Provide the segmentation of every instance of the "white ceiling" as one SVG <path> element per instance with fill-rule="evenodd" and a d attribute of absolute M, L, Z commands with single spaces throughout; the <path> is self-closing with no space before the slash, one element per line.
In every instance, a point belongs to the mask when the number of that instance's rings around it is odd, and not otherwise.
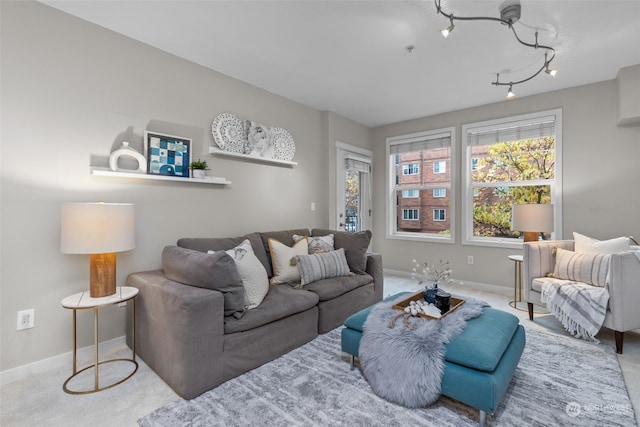
<path fill-rule="evenodd" d="M 498 71 L 504 80 L 520 80 L 537 70 L 543 64 L 543 50 L 528 49 L 516 43 L 510 29 L 496 22 L 457 21 L 455 30 L 446 41 L 438 32 L 449 24 L 447 19 L 436 14 L 433 0 L 345 1 L 292 0 L 226 1 L 126 1 L 100 0 L 68 1 L 44 0 L 46 4 L 181 57 L 321 111 L 329 110 L 369 126 L 376 126 L 499 101 L 505 98 L 507 88 L 491 85 Z M 619 68 L 640 63 L 640 0 L 521 0 L 522 18 L 515 28 L 523 40 L 533 43 L 535 29 L 540 30 L 539 42 L 555 48 L 558 54 L 552 64 L 559 72 L 555 80 L 543 73 L 531 81 L 513 88 L 518 97 L 616 78 Z M 462 16 L 499 16 L 500 0 L 442 0 L 443 9 Z M 411 54 L 404 49 L 407 45 L 416 46 Z"/>

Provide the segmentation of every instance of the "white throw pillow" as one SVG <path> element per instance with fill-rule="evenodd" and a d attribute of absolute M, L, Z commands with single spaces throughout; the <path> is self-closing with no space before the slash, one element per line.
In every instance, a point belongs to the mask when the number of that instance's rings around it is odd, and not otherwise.
<path fill-rule="evenodd" d="M 308 242 L 306 238 L 300 239 L 291 248 L 271 237 L 268 241 L 274 274 L 270 282 L 272 284 L 279 284 L 291 282 L 295 282 L 299 283 L 300 279 L 300 274 L 296 264 L 295 256 L 300 255 L 308 255 Z"/>
<path fill-rule="evenodd" d="M 256 308 L 263 300 L 267 294 L 269 289 L 269 283 L 267 274 L 263 265 L 255 255 L 249 240 L 245 240 L 240 244 L 231 250 L 224 251 L 234 259 L 238 271 L 243 283 L 245 292 L 245 309 L 251 309 Z M 214 251 L 208 251 L 209 254 L 214 253 Z"/>
<path fill-rule="evenodd" d="M 573 235 L 575 244 L 574 248 L 575 252 L 584 253 L 610 254 L 624 251 L 630 249 L 630 239 L 627 237 L 621 237 L 602 241 L 574 232 Z"/>

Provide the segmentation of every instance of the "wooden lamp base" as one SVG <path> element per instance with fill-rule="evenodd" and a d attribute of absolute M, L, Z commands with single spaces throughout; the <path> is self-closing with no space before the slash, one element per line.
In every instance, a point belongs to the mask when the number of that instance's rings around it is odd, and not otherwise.
<path fill-rule="evenodd" d="M 534 242 L 539 240 L 539 232 L 524 232 L 524 242 Z"/>
<path fill-rule="evenodd" d="M 90 254 L 90 297 L 95 298 L 103 297 L 115 294 L 116 292 L 116 253 L 106 253 L 102 254 Z"/>

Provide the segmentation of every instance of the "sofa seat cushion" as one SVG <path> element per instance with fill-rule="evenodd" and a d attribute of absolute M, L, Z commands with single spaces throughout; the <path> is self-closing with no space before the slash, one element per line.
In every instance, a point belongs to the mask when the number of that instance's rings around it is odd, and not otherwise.
<path fill-rule="evenodd" d="M 557 283 L 561 284 L 572 283 L 583 283 L 581 282 L 576 282 L 571 280 L 559 279 L 551 277 L 539 277 L 541 278 L 536 278 L 532 280 L 532 290 L 537 292 L 542 293 L 542 287 L 544 283 Z"/>
<path fill-rule="evenodd" d="M 518 318 L 512 314 L 491 308 L 485 308 L 480 316 L 467 321 L 464 330 L 447 344 L 445 357 L 446 361 L 480 371 L 491 372 L 497 367 L 519 324 Z"/>
<path fill-rule="evenodd" d="M 304 289 L 315 294 L 319 297 L 320 302 L 334 299 L 355 289 L 373 282 L 373 277 L 368 274 L 350 274 L 350 275 L 338 277 L 323 279 L 313 282 L 304 286 Z"/>
<path fill-rule="evenodd" d="M 316 294 L 300 289 L 296 289 L 286 284 L 270 286 L 269 291 L 260 305 L 254 309 L 246 311 L 244 316 L 238 319 L 231 317 L 226 317 L 224 324 L 224 333 L 227 334 L 251 330 L 270 323 L 307 310 L 312 308 L 317 305 L 319 299 Z"/>

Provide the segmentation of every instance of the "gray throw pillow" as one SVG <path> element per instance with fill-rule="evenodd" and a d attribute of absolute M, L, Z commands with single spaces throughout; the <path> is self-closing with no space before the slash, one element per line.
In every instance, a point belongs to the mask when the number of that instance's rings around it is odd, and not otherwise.
<path fill-rule="evenodd" d="M 334 234 L 334 245 L 335 249 L 344 248 L 347 261 L 352 272 L 360 274 L 365 273 L 367 260 L 366 255 L 371 239 L 372 234 L 370 230 L 351 233 L 347 232 L 322 229 L 312 229 L 312 236 L 321 236 L 330 234 Z"/>
<path fill-rule="evenodd" d="M 350 271 L 349 266 L 345 257 L 345 252 L 343 247 L 334 251 L 305 255 L 296 255 L 297 266 L 301 277 L 301 285 L 305 285 L 322 279 L 331 278 L 349 275 Z"/>
<path fill-rule="evenodd" d="M 234 260 L 226 252 L 217 252 L 213 254 L 208 254 L 197 251 L 176 246 L 165 246 L 162 255 L 162 262 L 164 274 L 168 279 L 191 286 L 216 290 L 224 294 L 224 316 L 232 315 L 237 318 L 243 317 L 244 309 L 244 286 Z"/>

